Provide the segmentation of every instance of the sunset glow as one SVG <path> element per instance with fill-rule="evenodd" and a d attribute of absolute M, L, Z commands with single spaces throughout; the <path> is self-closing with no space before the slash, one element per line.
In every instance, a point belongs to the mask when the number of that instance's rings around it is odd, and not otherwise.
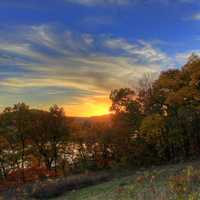
<path fill-rule="evenodd" d="M 199 40 L 199 24 L 198 12 L 193 12 L 192 5 L 198 1 L 184 1 L 180 0 L 174 1 L 145 1 L 117 0 L 63 0 L 55 1 L 45 0 L 37 4 L 35 0 L 19 0 L 8 1 L 1 0 L 0 5 L 0 90 L 1 95 L 0 102 L 0 110 L 19 102 L 24 102 L 33 107 L 47 109 L 54 104 L 64 107 L 66 114 L 76 116 L 86 116 L 108 114 L 110 105 L 109 96 L 111 90 L 123 87 L 137 88 L 138 82 L 144 74 L 150 74 L 157 75 L 163 70 L 180 66 L 184 63 L 192 51 L 199 52 L 198 44 Z M 180 9 L 186 12 L 179 13 Z"/>
<path fill-rule="evenodd" d="M 94 98 L 86 100 L 86 101 L 81 103 L 80 105 L 64 106 L 65 111 L 67 115 L 74 116 L 86 117 L 95 116 L 105 115 L 110 113 L 109 111 L 110 105 L 111 107 L 111 102 L 107 100 L 109 98 L 105 97 L 103 100 L 103 98 L 97 99 Z"/>

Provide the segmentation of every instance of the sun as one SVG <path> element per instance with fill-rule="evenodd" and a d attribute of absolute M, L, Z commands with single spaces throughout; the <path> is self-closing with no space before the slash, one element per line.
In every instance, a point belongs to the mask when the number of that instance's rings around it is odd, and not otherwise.
<path fill-rule="evenodd" d="M 111 104 L 109 100 L 106 98 L 101 98 L 98 97 L 94 98 L 88 99 L 82 102 L 78 105 L 64 106 L 65 112 L 66 110 L 66 115 L 75 116 L 85 117 L 98 116 L 105 115 L 110 113 L 109 109 Z"/>
<path fill-rule="evenodd" d="M 87 107 L 90 109 L 85 110 L 85 114 L 83 115 L 88 116 L 97 116 L 104 115 L 109 113 L 109 106 L 104 104 L 100 105 L 94 105 L 92 104 Z"/>

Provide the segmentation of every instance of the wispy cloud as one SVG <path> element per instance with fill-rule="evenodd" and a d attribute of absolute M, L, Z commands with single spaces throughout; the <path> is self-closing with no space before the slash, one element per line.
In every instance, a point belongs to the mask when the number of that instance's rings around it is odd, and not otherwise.
<path fill-rule="evenodd" d="M 195 13 L 190 19 L 192 20 L 199 21 L 200 21 L 200 13 Z"/>
<path fill-rule="evenodd" d="M 175 61 L 180 65 L 182 65 L 186 63 L 188 59 L 192 54 L 192 53 L 196 53 L 195 54 L 200 56 L 200 49 L 196 49 L 187 51 L 183 52 L 180 52 L 175 55 Z"/>
<path fill-rule="evenodd" d="M 172 3 L 190 4 L 199 4 L 199 0 L 65 0 L 65 2 L 70 3 L 77 4 L 85 6 L 91 6 L 104 5 L 125 6 L 129 5 L 144 4 L 149 4 L 153 3 L 166 5 L 170 5 Z"/>
<path fill-rule="evenodd" d="M 87 17 L 83 19 L 83 21 L 84 25 L 88 26 L 92 26 L 105 25 L 110 25 L 115 23 L 115 19 L 113 17 L 109 16 L 89 16 L 91 17 Z"/>
<path fill-rule="evenodd" d="M 3 96 L 0 101 L 0 104 L 14 103 L 18 100 L 25 100 L 34 105 L 42 105 L 44 108 L 53 103 L 57 103 L 67 107 L 67 105 L 72 109 L 71 114 L 76 114 L 77 105 L 82 103 L 86 106 L 90 105 L 91 109 L 101 98 L 103 111 L 108 103 L 108 96 L 111 89 L 122 87 L 127 87 L 131 84 L 136 84 L 137 80 L 146 72 L 157 73 L 165 67 L 171 62 L 167 55 L 150 44 L 143 41 L 129 41 L 122 38 L 110 37 L 106 35 L 93 35 L 86 33 L 79 33 L 66 30 L 59 31 L 51 26 L 44 25 L 36 26 L 18 27 L 13 34 L 6 35 L 7 30 L 1 31 L 0 56 L 0 91 Z M 88 104 L 82 102 L 87 100 Z M 82 108 L 86 110 L 83 113 L 88 109 Z"/>
<path fill-rule="evenodd" d="M 152 46 L 151 44 L 144 41 L 140 40 L 135 43 L 131 43 L 126 40 L 122 38 L 112 39 L 114 38 L 105 40 L 105 46 L 106 46 L 112 49 L 119 50 L 128 55 L 133 57 L 135 60 L 135 62 L 150 64 L 155 63 L 153 64 L 158 63 L 163 65 L 165 64 L 169 64 L 170 60 L 168 56 L 164 53 Z"/>
<path fill-rule="evenodd" d="M 126 5 L 131 2 L 129 1 L 131 0 L 65 0 L 66 2 L 79 4 L 87 6 L 102 5 Z"/>

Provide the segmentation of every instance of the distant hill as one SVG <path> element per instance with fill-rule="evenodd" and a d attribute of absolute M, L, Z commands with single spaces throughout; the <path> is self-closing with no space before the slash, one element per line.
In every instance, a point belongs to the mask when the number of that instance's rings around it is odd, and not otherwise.
<path fill-rule="evenodd" d="M 107 114 L 107 115 L 96 116 L 88 117 L 69 117 L 69 119 L 76 123 L 82 123 L 86 122 L 97 123 L 107 123 L 111 122 L 111 118 L 112 116 L 111 114 Z"/>

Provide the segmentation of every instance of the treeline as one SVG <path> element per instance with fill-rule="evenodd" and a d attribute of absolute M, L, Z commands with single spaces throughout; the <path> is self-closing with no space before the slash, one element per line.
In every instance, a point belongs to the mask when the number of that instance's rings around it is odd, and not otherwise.
<path fill-rule="evenodd" d="M 20 103 L 5 109 L 0 116 L 0 177 L 7 180 L 16 177 L 23 182 L 29 179 L 36 179 L 49 176 L 66 175 L 70 173 L 79 173 L 85 171 L 127 166 L 140 166 L 165 163 L 166 162 L 176 162 L 180 160 L 185 160 L 198 157 L 200 152 L 200 58 L 193 54 L 186 65 L 179 69 L 173 69 L 162 72 L 158 78 L 153 81 L 152 75 L 147 75 L 141 80 L 139 89 L 124 88 L 113 90 L 110 95 L 112 102 L 111 108 L 112 114 L 112 120 L 104 123 L 94 123 L 87 121 L 79 123 L 66 117 L 62 108 L 55 106 L 46 111 L 32 109 L 24 103 Z"/>
<path fill-rule="evenodd" d="M 19 103 L 11 107 L 6 108 L 3 112 L 0 117 L 0 161 L 1 177 L 6 179 L 8 175 L 17 172 L 20 180 L 25 181 L 25 169 L 33 167 L 39 167 L 43 166 L 49 171 L 51 171 L 53 164 L 55 173 L 57 172 L 57 164 L 60 155 L 64 149 L 69 133 L 69 129 L 66 120 L 63 109 L 56 106 L 51 107 L 47 113 L 47 111 L 35 110 L 28 108 L 30 107 L 23 103 Z"/>
<path fill-rule="evenodd" d="M 200 151 L 200 58 L 196 55 L 192 54 L 186 65 L 179 69 L 171 69 L 161 73 L 157 80 L 151 82 L 151 76 L 146 76 L 141 82 L 141 86 L 137 93 L 134 91 L 128 88 L 116 90 L 111 93 L 111 99 L 113 103 L 111 108 L 115 114 L 114 116 L 116 129 L 122 134 L 127 132 L 127 144 L 124 148 L 131 146 L 127 157 L 135 164 L 158 164 L 171 161 L 175 162 L 177 161 L 198 158 Z"/>

